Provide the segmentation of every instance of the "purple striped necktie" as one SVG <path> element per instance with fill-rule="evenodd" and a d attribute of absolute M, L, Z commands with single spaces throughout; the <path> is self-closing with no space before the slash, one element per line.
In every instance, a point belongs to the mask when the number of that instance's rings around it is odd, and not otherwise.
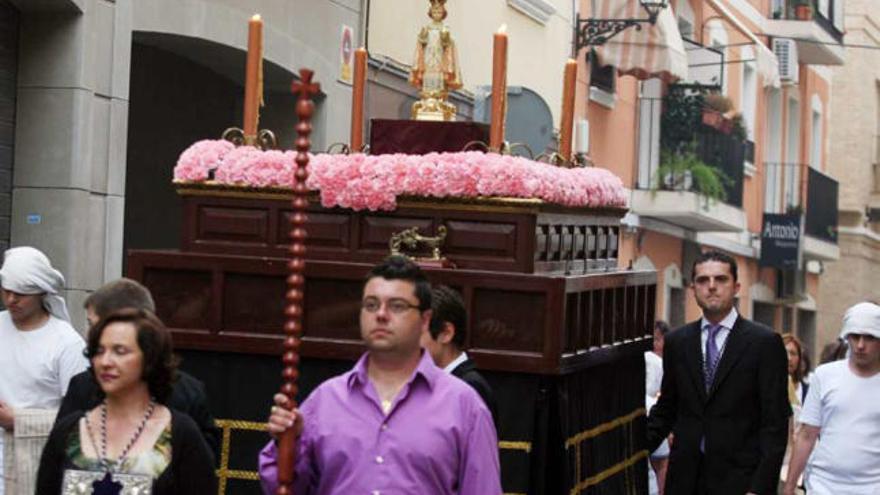
<path fill-rule="evenodd" d="M 716 340 L 718 333 L 723 327 L 719 324 L 716 325 L 710 324 L 707 327 L 707 338 L 705 352 L 704 373 L 706 392 L 710 390 L 713 383 L 715 374 L 720 356 L 720 352 Z"/>

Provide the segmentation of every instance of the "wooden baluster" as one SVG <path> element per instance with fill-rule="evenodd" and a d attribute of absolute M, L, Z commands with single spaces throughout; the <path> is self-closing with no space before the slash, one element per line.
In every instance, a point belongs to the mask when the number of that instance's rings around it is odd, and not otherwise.
<path fill-rule="evenodd" d="M 298 96 L 296 111 L 299 121 L 296 127 L 297 137 L 295 144 L 297 152 L 295 160 L 296 164 L 294 175 L 290 239 L 290 259 L 288 263 L 289 274 L 287 284 L 284 331 L 282 384 L 281 391 L 288 399 L 288 403 L 291 409 L 296 406 L 295 399 L 298 389 L 297 385 L 300 341 L 303 325 L 305 278 L 305 263 L 306 215 L 308 191 L 305 183 L 308 176 L 307 167 L 309 160 L 311 120 L 314 109 L 312 97 L 320 91 L 320 85 L 311 82 L 313 71 L 306 69 L 300 69 L 300 81 L 292 83 L 292 92 Z M 292 427 L 280 439 L 278 451 L 278 483 L 277 495 L 292 495 L 293 471 L 295 463 L 295 436 Z"/>

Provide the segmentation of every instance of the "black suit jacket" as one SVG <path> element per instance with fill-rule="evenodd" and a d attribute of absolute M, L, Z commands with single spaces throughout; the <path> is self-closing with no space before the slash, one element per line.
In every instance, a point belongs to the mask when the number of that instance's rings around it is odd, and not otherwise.
<path fill-rule="evenodd" d="M 497 430 L 498 425 L 497 408 L 497 404 L 494 393 L 490 386 L 483 376 L 477 370 L 475 364 L 471 359 L 468 359 L 452 370 L 451 374 L 463 380 L 477 391 L 490 411 Z"/>
<path fill-rule="evenodd" d="M 219 459 L 220 434 L 213 417 L 208 407 L 204 383 L 187 373 L 178 369 L 176 381 L 166 405 L 170 408 L 178 410 L 191 417 L 197 425 L 217 461 Z M 88 411 L 97 406 L 100 402 L 98 397 L 99 387 L 89 369 L 72 377 L 56 418 L 56 426 L 59 419 L 77 411 Z"/>
<path fill-rule="evenodd" d="M 715 495 L 742 495 L 748 492 L 760 494 L 775 494 L 787 441 L 788 419 L 791 413 L 787 392 L 787 355 L 780 336 L 767 327 L 738 317 L 728 337 L 711 389 L 707 394 L 704 386 L 700 320 L 688 324 L 666 336 L 664 351 L 664 372 L 660 396 L 648 419 L 648 449 L 652 452 L 671 431 L 674 435 L 666 481 L 666 493 L 688 495 L 696 492 L 698 468 L 702 459 L 708 493 Z M 701 453 L 700 444 L 705 437 L 705 454 Z"/>

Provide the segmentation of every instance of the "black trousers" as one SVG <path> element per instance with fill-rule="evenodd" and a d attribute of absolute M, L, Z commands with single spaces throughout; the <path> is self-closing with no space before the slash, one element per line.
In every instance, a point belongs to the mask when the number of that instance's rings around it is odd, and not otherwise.
<path fill-rule="evenodd" d="M 697 467 L 696 484 L 694 490 L 693 495 L 709 495 L 707 471 L 706 467 L 705 456 L 701 454 Z"/>

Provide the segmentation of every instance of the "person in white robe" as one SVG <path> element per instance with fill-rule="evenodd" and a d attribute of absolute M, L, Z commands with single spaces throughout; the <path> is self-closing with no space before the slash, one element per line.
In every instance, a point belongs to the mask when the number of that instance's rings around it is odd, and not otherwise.
<path fill-rule="evenodd" d="M 33 247 L 16 247 L 6 251 L 0 274 L 0 285 L 5 311 L 0 312 L 0 388 L 0 452 L 2 452 L 0 494 L 13 495 L 33 493 L 35 477 L 42 449 L 53 424 L 57 410 L 69 384 L 70 378 L 86 369 L 89 364 L 83 353 L 85 343 L 81 335 L 71 326 L 65 302 L 60 294 L 64 287 L 64 278 L 43 253 Z"/>

